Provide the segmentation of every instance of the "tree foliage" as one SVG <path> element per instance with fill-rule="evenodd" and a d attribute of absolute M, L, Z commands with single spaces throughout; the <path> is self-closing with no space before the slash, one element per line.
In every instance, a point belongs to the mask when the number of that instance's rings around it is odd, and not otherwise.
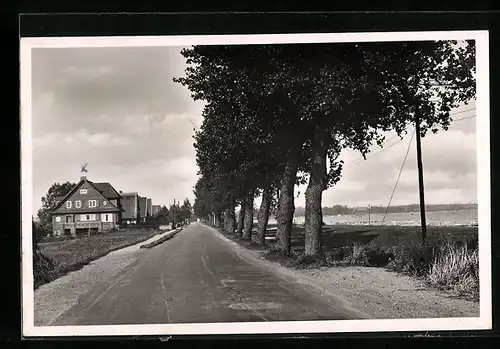
<path fill-rule="evenodd" d="M 173 204 L 172 203 L 168 209 L 164 209 L 162 214 L 168 215 L 168 221 L 175 224 L 182 223 L 190 219 L 193 213 L 192 207 L 189 199 L 185 198 L 181 206 L 179 202 Z"/>
<path fill-rule="evenodd" d="M 447 130 L 451 120 L 450 111 L 461 103 L 466 103 L 475 97 L 475 44 L 472 40 L 462 43 L 451 41 L 369 42 L 365 43 L 211 46 L 197 46 L 181 51 L 188 64 L 185 78 L 173 79 L 191 90 L 193 99 L 205 101 L 203 124 L 195 136 L 195 147 L 201 176 L 195 187 L 195 214 L 204 217 L 211 213 L 220 214 L 227 208 L 232 209 L 232 197 L 242 202 L 250 192 L 271 188 L 271 193 L 281 192 L 280 199 L 272 203 L 272 211 L 282 217 L 278 224 L 286 227 L 283 231 L 289 236 L 294 207 L 290 194 L 294 183 L 309 183 L 306 195 L 306 234 L 306 246 L 311 239 L 317 242 L 310 253 L 318 252 L 321 215 L 321 192 L 341 180 L 342 166 L 339 156 L 344 148 L 357 149 L 365 158 L 374 145 L 383 146 L 384 132 L 391 131 L 402 137 L 419 116 L 422 137 L 429 131 Z"/>
<path fill-rule="evenodd" d="M 51 185 L 46 194 L 41 198 L 42 206 L 38 211 L 37 215 L 40 223 L 43 226 L 47 226 L 51 225 L 51 217 L 50 212 L 54 207 L 56 203 L 56 199 L 65 196 L 74 188 L 76 184 L 68 181 L 64 183 L 59 183 L 57 182 Z"/>

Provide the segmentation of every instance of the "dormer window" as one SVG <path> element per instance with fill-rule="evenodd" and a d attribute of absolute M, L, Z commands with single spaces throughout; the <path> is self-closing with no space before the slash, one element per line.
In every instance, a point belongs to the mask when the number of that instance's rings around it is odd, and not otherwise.
<path fill-rule="evenodd" d="M 82 194 L 87 194 L 87 189 L 80 189 L 79 193 Z"/>
<path fill-rule="evenodd" d="M 67 209 L 71 209 L 72 207 L 72 202 L 70 201 L 66 201 L 66 207 Z"/>

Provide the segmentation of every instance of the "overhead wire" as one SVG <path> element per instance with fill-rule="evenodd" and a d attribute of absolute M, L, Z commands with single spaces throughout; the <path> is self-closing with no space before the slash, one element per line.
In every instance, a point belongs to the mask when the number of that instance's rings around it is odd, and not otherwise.
<path fill-rule="evenodd" d="M 395 145 L 400 143 L 404 139 L 398 139 L 395 143 L 391 143 L 385 147 L 383 147 L 378 151 L 366 156 L 366 159 L 362 157 L 357 158 L 346 166 L 344 166 L 344 170 L 360 163 L 389 149 Z M 456 122 L 473 118 L 477 116 L 476 114 L 473 115 L 464 117 L 453 120 L 452 122 Z M 449 115 L 456 115 L 465 112 L 470 111 L 475 109 L 476 108 L 472 108 L 470 109 L 458 112 Z M 399 136 L 398 135 L 394 135 L 386 140 L 384 143 L 390 140 L 395 138 L 399 138 Z M 405 131 L 409 126 L 404 129 Z"/>
<path fill-rule="evenodd" d="M 388 212 L 390 206 L 392 202 L 392 200 L 398 184 L 403 170 L 412 144 L 413 137 L 415 136 L 416 131 L 415 129 L 411 136 L 406 153 L 404 159 L 397 177 L 395 185 L 391 194 L 390 199 L 385 211 L 384 215 L 382 219 L 382 222 L 384 222 Z"/>
<path fill-rule="evenodd" d="M 384 222 L 391 204 L 401 176 L 403 170 L 408 157 L 409 151 L 411 148 L 412 142 L 416 132 L 415 128 L 412 134 L 407 148 L 406 153 L 397 177 L 395 185 L 393 189 L 387 206 L 383 217 L 381 222 Z M 355 161 L 348 166 L 343 169 L 349 168 L 365 160 L 383 152 L 389 149 L 400 142 L 404 139 L 400 139 L 395 142 L 390 144 L 384 148 L 377 152 L 372 154 L 371 156 L 367 156 L 366 158 L 362 158 Z M 476 114 L 467 116 L 453 120 L 452 122 L 455 122 L 470 119 L 476 117 Z M 470 109 L 451 114 L 452 115 L 456 115 L 465 112 L 470 111 L 476 108 L 472 108 Z M 400 136 L 396 135 L 387 139 L 389 140 Z"/>

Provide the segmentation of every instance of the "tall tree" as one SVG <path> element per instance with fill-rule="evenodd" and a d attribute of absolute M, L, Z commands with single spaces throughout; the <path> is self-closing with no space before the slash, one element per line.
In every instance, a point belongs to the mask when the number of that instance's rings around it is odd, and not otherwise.
<path fill-rule="evenodd" d="M 402 136 L 409 125 L 415 123 L 414 114 L 419 113 L 421 121 L 422 137 L 430 129 L 435 133 L 439 125 L 446 129 L 450 121 L 450 110 L 474 97 L 475 92 L 474 63 L 474 43 L 466 43 L 464 47 L 457 47 L 453 41 L 441 42 L 369 43 L 345 46 L 326 47 L 322 52 L 314 51 L 315 61 L 308 73 L 315 85 L 311 90 L 314 96 L 307 105 L 314 133 L 311 142 L 311 153 L 309 157 L 309 183 L 306 193 L 305 223 L 306 227 L 305 251 L 309 256 L 320 252 L 320 233 L 322 224 L 321 193 L 340 179 L 341 164 L 335 160 L 343 146 L 359 150 L 365 157 L 373 143 L 381 145 L 383 141 L 382 132 L 393 131 Z M 330 156 L 330 174 L 326 170 L 326 156 Z"/>
<path fill-rule="evenodd" d="M 164 204 L 156 214 L 156 217 L 160 223 L 165 223 L 169 222 L 170 218 L 170 214 L 168 209 Z"/>
<path fill-rule="evenodd" d="M 43 226 L 51 226 L 51 216 L 50 212 L 56 204 L 58 198 L 61 198 L 65 196 L 74 188 L 76 184 L 68 181 L 64 183 L 59 183 L 57 182 L 51 185 L 46 194 L 41 198 L 42 206 L 38 211 L 37 215 L 40 223 Z"/>
<path fill-rule="evenodd" d="M 198 154 L 206 155 L 206 160 L 199 160 L 198 164 L 203 172 L 205 167 L 212 168 L 222 162 L 228 166 L 222 171 L 220 167 L 210 174 L 232 173 L 236 183 L 231 187 L 237 200 L 243 206 L 249 193 L 259 188 L 264 189 L 270 186 L 269 177 L 281 177 L 285 173 L 288 177 L 280 186 L 284 186 L 289 190 L 282 190 L 281 200 L 291 203 L 292 205 L 281 205 L 281 226 L 285 228 L 278 231 L 278 241 L 284 241 L 282 248 L 288 250 L 286 246 L 289 240 L 293 211 L 293 187 L 296 181 L 297 170 L 293 171 L 294 167 L 298 169 L 297 151 L 302 145 L 290 144 L 289 139 L 301 139 L 302 132 L 296 131 L 296 135 L 289 133 L 298 128 L 292 127 L 295 114 L 293 110 L 294 103 L 290 103 L 289 92 L 276 87 L 280 84 L 285 84 L 291 89 L 292 85 L 288 84 L 288 76 L 282 72 L 289 66 L 281 64 L 283 55 L 277 55 L 276 47 L 271 45 L 245 47 L 239 46 L 197 47 L 182 52 L 191 66 L 186 69 L 186 78 L 174 79 L 187 87 L 192 91 L 193 98 L 208 101 L 207 106 L 204 111 L 204 122 L 208 127 L 202 126 L 202 134 L 211 139 L 209 146 L 202 146 L 201 137 L 196 142 Z M 262 155 L 274 154 L 273 161 L 262 162 Z M 287 163 L 292 170 L 284 171 Z M 257 183 L 259 178 L 263 178 L 263 183 Z M 267 163 L 267 168 L 262 167 L 263 163 Z M 272 176 L 259 176 L 264 173 Z M 222 133 L 222 137 L 214 135 Z M 213 126 L 209 128 L 210 121 Z"/>
<path fill-rule="evenodd" d="M 188 220 L 191 219 L 192 213 L 192 207 L 190 202 L 188 198 L 185 198 L 181 207 L 181 209 L 183 216 L 184 220 Z"/>

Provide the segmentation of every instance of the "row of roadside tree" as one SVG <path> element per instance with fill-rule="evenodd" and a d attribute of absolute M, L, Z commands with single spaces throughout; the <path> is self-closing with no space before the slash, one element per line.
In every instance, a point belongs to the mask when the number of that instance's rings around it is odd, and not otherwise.
<path fill-rule="evenodd" d="M 193 207 L 195 215 L 245 239 L 252 239 L 254 199 L 261 195 L 261 205 L 258 212 L 257 243 L 264 244 L 269 214 L 275 212 L 277 227 L 275 250 L 289 255 L 294 211 L 294 189 L 297 184 L 307 184 L 305 195 L 305 255 L 317 255 L 321 252 L 320 237 L 322 226 L 322 193 L 341 179 L 343 162 L 339 160 L 340 153 L 347 148 L 359 151 L 364 158 L 374 146 L 383 146 L 385 132 L 395 132 L 402 139 L 418 121 L 422 138 L 430 131 L 447 130 L 452 120 L 452 109 L 475 99 L 475 41 L 415 41 L 411 42 L 390 42 L 207 46 L 195 46 L 181 51 L 187 65 L 184 76 L 173 80 L 189 88 L 193 99 L 204 101 L 203 122 L 194 135 L 199 178 L 194 190 L 195 200 Z M 237 220 L 235 210 L 238 206 L 241 210 Z"/>

